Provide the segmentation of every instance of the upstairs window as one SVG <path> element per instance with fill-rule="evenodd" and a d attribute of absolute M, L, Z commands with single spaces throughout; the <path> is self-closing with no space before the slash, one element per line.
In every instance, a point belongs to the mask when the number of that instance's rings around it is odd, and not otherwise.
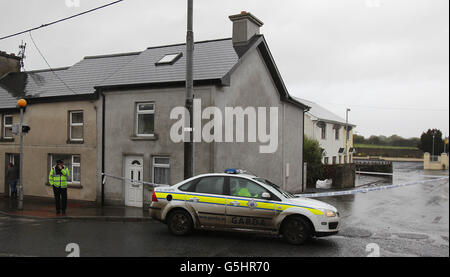
<path fill-rule="evenodd" d="M 171 65 L 175 63 L 177 61 L 182 57 L 182 53 L 174 53 L 170 54 L 167 54 L 162 57 L 159 61 L 155 63 L 156 66 L 161 65 Z"/>
<path fill-rule="evenodd" d="M 82 111 L 73 111 L 69 112 L 69 133 L 70 141 L 82 141 L 84 140 L 83 133 L 84 124 L 83 113 Z"/>
<path fill-rule="evenodd" d="M 148 102 L 150 103 L 138 103 L 136 106 L 136 135 L 139 136 L 154 136 L 154 131 L 155 109 L 155 105 L 156 104 Z"/>
<path fill-rule="evenodd" d="M 325 140 L 326 138 L 326 126 L 327 125 L 321 127 L 321 139 Z"/>
<path fill-rule="evenodd" d="M 2 134 L 4 139 L 12 139 L 13 137 L 12 131 L 13 121 L 13 117 L 9 115 L 4 115 L 3 118 L 3 127 Z"/>
<path fill-rule="evenodd" d="M 321 138 L 322 140 L 326 140 L 326 128 L 327 124 L 325 122 L 321 121 L 320 120 L 317 124 L 317 125 L 321 130 Z"/>
<path fill-rule="evenodd" d="M 335 136 L 335 140 L 339 140 L 340 138 L 340 126 L 336 125 L 334 126 Z"/>

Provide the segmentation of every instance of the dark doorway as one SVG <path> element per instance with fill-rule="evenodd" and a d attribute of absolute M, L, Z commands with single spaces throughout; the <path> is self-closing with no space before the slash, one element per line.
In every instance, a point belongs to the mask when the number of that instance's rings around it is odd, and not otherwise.
<path fill-rule="evenodd" d="M 6 181 L 6 174 L 8 166 L 9 163 L 13 163 L 15 166 L 19 167 L 20 165 L 20 154 L 6 153 L 5 158 L 5 164 L 4 173 L 5 171 L 4 177 L 5 175 L 4 181 L 5 189 L 4 191 L 6 196 L 10 196 L 10 189 L 9 185 Z"/>

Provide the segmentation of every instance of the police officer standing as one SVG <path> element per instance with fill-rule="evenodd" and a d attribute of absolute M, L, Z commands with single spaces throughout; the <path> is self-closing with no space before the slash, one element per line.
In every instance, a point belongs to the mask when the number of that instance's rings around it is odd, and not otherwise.
<path fill-rule="evenodd" d="M 56 212 L 59 216 L 62 211 L 62 215 L 66 215 L 67 199 L 67 179 L 69 176 L 69 170 L 64 166 L 64 162 L 62 160 L 58 160 L 57 165 L 52 168 L 50 172 L 49 179 L 49 183 L 53 188 L 55 200 L 56 208 Z"/>

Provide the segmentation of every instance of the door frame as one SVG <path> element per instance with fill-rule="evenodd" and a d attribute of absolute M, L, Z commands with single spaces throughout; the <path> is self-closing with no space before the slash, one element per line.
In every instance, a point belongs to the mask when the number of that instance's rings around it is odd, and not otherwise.
<path fill-rule="evenodd" d="M 139 206 L 132 205 L 129 205 L 128 200 L 129 192 L 127 182 L 128 176 L 129 162 L 133 161 L 134 160 L 138 160 L 141 164 L 141 181 L 145 180 L 144 179 L 144 156 L 142 155 L 135 154 L 132 154 L 128 155 L 124 155 L 124 161 L 123 159 L 124 167 L 124 180 L 123 184 L 124 192 L 124 205 L 130 207 L 134 207 L 143 208 L 144 200 L 144 188 L 143 184 L 140 185 L 142 193 L 141 192 L 142 200 Z"/>

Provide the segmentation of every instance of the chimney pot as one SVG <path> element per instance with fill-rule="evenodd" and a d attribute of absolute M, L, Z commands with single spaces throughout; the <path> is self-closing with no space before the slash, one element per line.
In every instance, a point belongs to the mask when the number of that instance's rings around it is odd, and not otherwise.
<path fill-rule="evenodd" d="M 260 34 L 260 28 L 264 23 L 260 20 L 250 13 L 242 10 L 240 14 L 238 14 L 229 16 L 229 18 L 233 23 L 233 46 L 242 46 L 247 44 L 253 36 Z"/>
<path fill-rule="evenodd" d="M 0 78 L 11 72 L 20 72 L 20 58 L 18 57 L 14 54 L 8 54 L 4 51 L 0 51 Z"/>

